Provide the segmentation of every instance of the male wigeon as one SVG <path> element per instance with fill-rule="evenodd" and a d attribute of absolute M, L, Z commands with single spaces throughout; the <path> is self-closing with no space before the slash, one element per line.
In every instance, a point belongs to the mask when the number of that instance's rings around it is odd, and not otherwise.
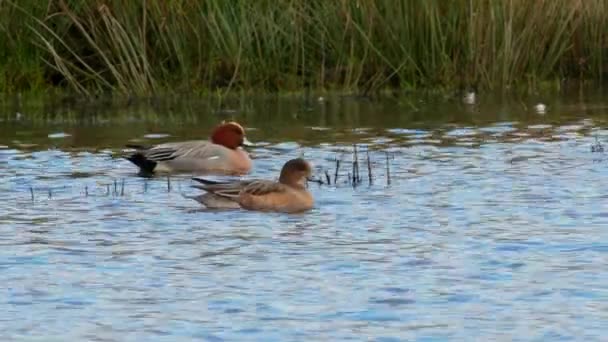
<path fill-rule="evenodd" d="M 242 126 L 235 122 L 223 122 L 214 129 L 209 140 L 205 140 L 165 143 L 150 147 L 146 147 L 139 145 L 126 145 L 138 150 L 125 158 L 139 167 L 141 172 L 150 174 L 155 173 L 192 173 L 241 175 L 249 172 L 252 166 L 252 162 L 246 151 L 241 147 L 250 145 L 245 136 L 245 132 Z"/>
<path fill-rule="evenodd" d="M 306 188 L 306 181 L 310 179 L 312 169 L 309 163 L 303 159 L 298 158 L 287 161 L 282 168 L 278 182 L 266 180 L 249 180 L 230 182 L 217 182 L 199 178 L 192 178 L 203 184 L 194 186 L 208 193 L 192 198 L 209 208 L 218 209 L 230 209 L 243 208 L 249 210 L 282 212 L 289 213 L 301 212 L 311 209 L 315 203 L 311 194 Z"/>

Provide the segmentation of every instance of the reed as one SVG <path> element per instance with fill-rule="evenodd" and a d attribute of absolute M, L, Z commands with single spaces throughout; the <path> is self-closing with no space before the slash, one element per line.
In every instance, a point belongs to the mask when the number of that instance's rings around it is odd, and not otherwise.
<path fill-rule="evenodd" d="M 359 184 L 361 180 L 359 174 L 359 162 L 357 146 L 355 143 L 353 146 L 353 152 L 352 173 L 352 182 L 351 182 L 354 188 L 355 187 Z"/>
<path fill-rule="evenodd" d="M 340 159 L 338 158 L 336 158 L 336 163 L 334 175 L 334 184 L 337 184 L 339 174 L 340 164 Z M 328 184 L 330 183 L 329 181 Z"/>
<path fill-rule="evenodd" d="M 511 89 L 515 87 L 537 88 L 547 83 L 567 79 L 602 80 L 606 69 L 605 51 L 608 34 L 606 20 L 608 5 L 605 0 L 563 0 L 541 1 L 517 0 L 427 0 L 326 1 L 320 0 L 201 1 L 193 0 L 88 1 L 84 0 L 0 0 L 0 92 L 48 89 L 52 87 L 66 88 L 88 97 L 109 91 L 124 94 L 144 94 L 216 91 L 220 93 L 258 89 L 273 91 L 292 91 L 314 89 L 356 91 L 368 96 L 388 88 L 405 89 L 441 89 L 468 88 Z"/>
<path fill-rule="evenodd" d="M 387 186 L 390 186 L 391 184 L 391 178 L 390 163 L 390 159 L 389 154 L 390 153 L 386 152 L 386 178 Z"/>
<path fill-rule="evenodd" d="M 368 186 L 372 186 L 374 183 L 374 175 L 373 168 L 384 168 L 387 186 L 391 185 L 391 179 L 390 160 L 392 157 L 388 152 L 384 152 L 386 158 L 383 157 L 381 161 L 373 162 L 368 145 L 363 151 L 359 145 L 354 144 L 352 151 L 350 154 L 352 159 L 352 169 L 343 171 L 346 172 L 345 180 L 340 183 L 347 184 L 355 188 L 365 183 L 361 175 L 361 167 L 359 157 L 360 153 L 365 153 L 366 158 Z M 333 183 L 330 174 L 330 169 L 324 169 L 323 174 L 318 177 L 314 177 L 309 180 L 322 185 L 329 185 L 338 186 L 338 177 L 340 173 L 341 156 L 344 154 L 340 152 L 340 156 L 336 156 L 335 163 Z M 376 171 L 376 177 L 382 172 Z"/>
<path fill-rule="evenodd" d="M 368 177 L 368 181 L 371 186 L 373 182 L 372 169 L 371 158 L 370 160 L 369 150 L 366 151 L 367 159 Z"/>
<path fill-rule="evenodd" d="M 595 136 L 595 143 L 591 145 L 591 152 L 594 153 L 602 153 L 604 152 L 604 148 L 603 145 L 597 136 Z"/>

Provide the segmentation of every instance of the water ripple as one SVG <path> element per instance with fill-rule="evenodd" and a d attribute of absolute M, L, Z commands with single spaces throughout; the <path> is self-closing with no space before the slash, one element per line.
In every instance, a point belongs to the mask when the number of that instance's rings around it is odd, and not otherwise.
<path fill-rule="evenodd" d="M 595 140 L 593 121 L 576 119 L 563 124 L 508 121 L 479 125 L 441 125 L 430 128 L 334 129 L 323 124 L 308 124 L 301 128 L 310 134 L 324 134 L 328 138 L 320 144 L 296 139 L 276 142 L 270 137 L 254 151 L 256 166 L 253 176 L 274 178 L 285 160 L 303 154 L 312 161 L 320 178 L 330 177 L 332 185 L 309 185 L 318 202 L 314 211 L 299 215 L 204 210 L 185 196 L 194 194 L 189 177 L 172 177 L 170 188 L 165 178 L 146 179 L 137 177 L 130 163 L 114 155 L 115 150 L 73 151 L 67 148 L 41 149 L 11 143 L 0 151 L 0 281 L 5 284 L 0 337 L 10 340 L 34 336 L 64 340 L 246 340 L 323 340 L 370 339 L 378 341 L 419 340 L 500 340 L 515 336 L 536 340 L 578 339 L 599 341 L 605 332 L 608 251 L 606 167 L 601 155 L 589 152 Z M 367 165 L 361 170 L 362 184 L 352 188 L 352 143 L 357 142 L 363 161 L 369 152 L 374 184 L 367 183 Z M 73 132 L 47 135 L 54 143 L 78 137 Z M 337 158 L 343 162 L 333 185 Z M 146 138 L 157 139 L 167 135 L 150 135 Z"/>

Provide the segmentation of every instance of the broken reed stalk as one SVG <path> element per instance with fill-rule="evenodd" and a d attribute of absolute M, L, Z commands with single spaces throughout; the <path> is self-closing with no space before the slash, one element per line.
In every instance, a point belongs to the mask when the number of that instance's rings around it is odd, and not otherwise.
<path fill-rule="evenodd" d="M 337 158 L 336 161 L 336 166 L 334 176 L 334 184 L 337 184 L 337 181 L 339 173 L 340 163 L 340 159 Z"/>
<path fill-rule="evenodd" d="M 34 192 L 34 191 L 33 187 L 30 186 L 30 191 L 32 203 L 35 199 Z"/>
<path fill-rule="evenodd" d="M 355 144 L 355 149 L 356 167 L 357 176 L 356 178 L 358 183 L 361 183 L 362 179 L 361 181 L 360 163 L 358 157 L 357 149 Z"/>
<path fill-rule="evenodd" d="M 125 179 L 123 178 L 121 182 L 121 189 L 120 196 L 124 196 L 125 184 Z"/>
<path fill-rule="evenodd" d="M 359 164 L 358 157 L 357 146 L 358 145 L 354 144 L 353 167 L 352 172 L 352 180 L 353 186 L 355 186 L 360 182 L 359 169 Z"/>
<path fill-rule="evenodd" d="M 88 186 L 85 186 L 85 197 L 88 197 Z"/>
<path fill-rule="evenodd" d="M 389 158 L 389 154 L 390 153 L 386 152 L 386 163 L 387 185 L 390 185 L 391 183 L 390 169 Z"/>
<path fill-rule="evenodd" d="M 325 170 L 325 174 L 327 183 L 327 185 L 330 185 L 331 184 L 331 180 L 328 170 Z"/>
<path fill-rule="evenodd" d="M 118 195 L 118 184 L 116 179 L 114 179 L 113 182 L 114 186 L 114 190 L 113 195 Z"/>
<path fill-rule="evenodd" d="M 596 153 L 594 152 L 602 153 L 604 152 L 604 148 L 599 139 L 597 135 L 595 137 L 595 145 L 594 143 L 591 147 L 591 152 Z"/>
<path fill-rule="evenodd" d="M 369 150 L 366 151 L 367 157 L 368 177 L 369 185 L 372 185 L 373 181 L 372 170 L 370 157 L 369 152 Z"/>
<path fill-rule="evenodd" d="M 167 192 L 171 192 L 171 181 L 170 176 L 167 176 Z"/>
<path fill-rule="evenodd" d="M 52 199 L 52 190 L 49 186 L 48 193 L 48 198 L 51 199 Z"/>

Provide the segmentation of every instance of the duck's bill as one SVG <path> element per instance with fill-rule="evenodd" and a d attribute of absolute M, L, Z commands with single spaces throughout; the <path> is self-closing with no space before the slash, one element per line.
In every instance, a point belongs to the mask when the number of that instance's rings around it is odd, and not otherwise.
<path fill-rule="evenodd" d="M 244 138 L 242 144 L 243 146 L 247 147 L 251 147 L 256 146 L 255 144 L 250 141 L 246 138 Z"/>

